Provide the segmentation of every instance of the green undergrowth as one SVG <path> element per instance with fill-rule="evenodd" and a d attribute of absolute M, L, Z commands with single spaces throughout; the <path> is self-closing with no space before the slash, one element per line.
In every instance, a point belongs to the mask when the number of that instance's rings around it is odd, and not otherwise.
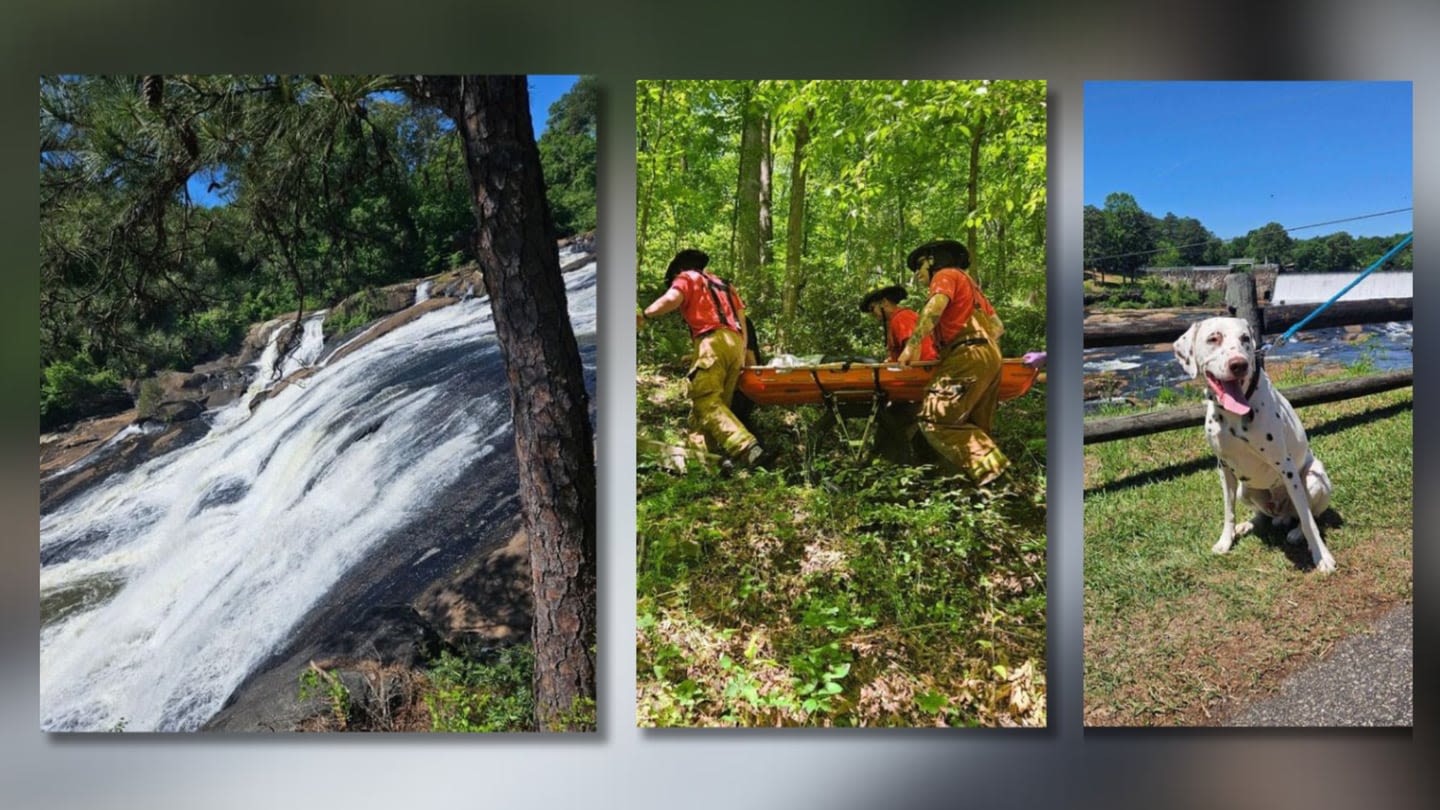
<path fill-rule="evenodd" d="M 861 457 L 842 437 L 818 442 L 818 408 L 760 408 L 758 435 L 775 457 L 770 469 L 725 474 L 713 468 L 693 467 L 684 476 L 666 472 L 642 449 L 638 483 L 637 719 L 643 726 L 910 726 L 1045 725 L 1045 403 L 1042 386 L 1033 393 L 1001 407 L 997 439 L 1013 462 L 1010 473 L 983 493 L 970 490 L 928 466 L 909 467 Z M 687 404 L 675 377 L 641 369 L 640 437 L 671 444 L 682 432 Z M 863 431 L 863 418 L 846 423 L 853 437 Z"/>
<path fill-rule="evenodd" d="M 504 648 L 483 659 L 471 658 L 444 652 L 427 669 L 431 689 L 424 698 L 434 732 L 475 732 L 528 731 L 534 728 L 534 704 L 532 692 L 533 649 L 529 645 Z"/>
<path fill-rule="evenodd" d="M 339 668 L 312 664 L 299 675 L 298 696 L 302 701 L 314 701 L 319 709 L 300 724 L 301 731 L 382 731 L 474 733 L 536 731 L 532 686 L 533 648 L 526 644 L 492 650 L 442 651 L 437 657 L 416 668 L 362 661 Z M 587 715 L 593 728 L 593 706 Z"/>

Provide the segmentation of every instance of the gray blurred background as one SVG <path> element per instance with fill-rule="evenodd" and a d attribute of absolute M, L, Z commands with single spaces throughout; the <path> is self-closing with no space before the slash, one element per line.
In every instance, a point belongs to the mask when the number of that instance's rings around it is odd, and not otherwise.
<path fill-rule="evenodd" d="M 604 4 L 432 2 L 233 3 L 203 14 L 190 2 L 11 2 L 0 27 L 5 112 L 0 128 L 0 275 L 3 455 L 3 542 L 0 551 L 0 805 L 7 808 L 454 807 L 1061 807 L 1436 807 L 1437 700 L 1420 686 L 1413 732 L 1091 731 L 1081 729 L 1081 219 L 1083 83 L 1087 79 L 1414 79 L 1416 230 L 1440 225 L 1440 42 L 1440 5 L 1431 0 L 1296 2 L 921 3 L 844 0 L 809 4 L 733 0 L 712 10 L 629 1 Z M 45 736 L 38 729 L 38 488 L 34 451 L 38 417 L 37 78 L 43 72 L 461 72 L 592 73 L 603 78 L 600 185 L 601 734 L 589 738 L 253 737 L 127 735 Z M 633 721 L 634 476 L 634 80 L 658 78 L 1036 78 L 1050 81 L 1050 730 L 640 732 Z M 1440 581 L 1428 518 L 1440 510 L 1422 497 L 1416 513 L 1416 684 L 1434 683 L 1440 603 L 1427 592 Z M 1420 233 L 1415 249 L 1421 327 L 1416 332 L 1419 403 L 1429 402 L 1437 341 L 1427 319 L 1440 297 L 1439 254 Z M 1434 492 L 1440 473 L 1426 451 L 1440 442 L 1417 429 L 1416 491 Z"/>

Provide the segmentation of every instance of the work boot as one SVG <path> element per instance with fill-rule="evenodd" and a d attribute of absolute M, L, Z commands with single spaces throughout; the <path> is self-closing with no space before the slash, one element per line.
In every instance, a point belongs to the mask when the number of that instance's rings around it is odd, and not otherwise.
<path fill-rule="evenodd" d="M 1006 472 L 1010 462 L 999 449 L 996 448 L 982 456 L 971 461 L 970 470 L 971 479 L 976 487 L 983 487 L 993 482 Z"/>
<path fill-rule="evenodd" d="M 736 462 L 742 467 L 748 469 L 752 469 L 758 466 L 764 455 L 763 447 L 756 441 L 744 449 L 736 456 Z"/>

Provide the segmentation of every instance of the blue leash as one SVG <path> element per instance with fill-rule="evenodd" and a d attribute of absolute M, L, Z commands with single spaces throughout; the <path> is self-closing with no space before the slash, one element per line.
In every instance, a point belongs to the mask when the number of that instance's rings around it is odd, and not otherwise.
<path fill-rule="evenodd" d="M 1360 274 L 1351 282 L 1280 336 L 1274 344 L 1265 346 L 1261 351 L 1267 351 L 1273 348 L 1278 348 L 1282 346 L 1308 323 L 1358 284 L 1367 276 L 1381 266 L 1412 241 L 1413 233 L 1408 234 L 1395 246 Z"/>

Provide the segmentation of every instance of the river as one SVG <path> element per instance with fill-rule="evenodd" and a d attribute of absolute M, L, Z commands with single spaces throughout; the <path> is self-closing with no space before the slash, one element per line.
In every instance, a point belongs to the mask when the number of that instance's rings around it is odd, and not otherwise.
<path fill-rule="evenodd" d="M 1360 363 L 1370 363 L 1376 372 L 1413 368 L 1413 322 L 1391 322 L 1347 329 L 1331 328 L 1300 332 L 1293 341 L 1268 353 L 1267 362 L 1307 359 L 1348 366 Z M 1144 401 L 1153 400 L 1162 389 L 1171 388 L 1190 379 L 1175 361 L 1170 345 L 1090 349 L 1084 350 L 1084 372 L 1087 383 L 1103 376 L 1116 378 L 1120 381 L 1104 387 L 1115 397 Z M 1108 398 L 1086 399 L 1087 411 L 1097 407 Z"/>

